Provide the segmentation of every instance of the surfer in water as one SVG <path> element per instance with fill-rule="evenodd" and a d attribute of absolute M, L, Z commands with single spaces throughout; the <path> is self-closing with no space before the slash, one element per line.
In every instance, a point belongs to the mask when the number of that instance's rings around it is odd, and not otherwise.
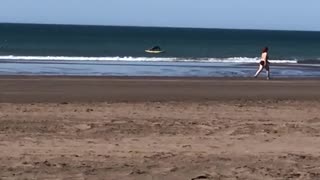
<path fill-rule="evenodd" d="M 155 46 L 151 48 L 148 50 L 155 51 L 161 51 L 161 48 L 159 46 Z"/>
<path fill-rule="evenodd" d="M 262 49 L 261 58 L 259 65 L 259 68 L 254 76 L 256 78 L 257 78 L 261 71 L 265 68 L 267 73 L 267 78 L 269 81 L 270 77 L 270 69 L 269 64 L 270 64 L 268 60 L 269 60 L 268 51 L 269 50 L 268 47 L 266 47 Z"/>
<path fill-rule="evenodd" d="M 153 46 L 153 47 L 146 50 L 145 51 L 145 52 L 155 54 L 163 53 L 165 51 L 161 49 L 160 46 Z"/>

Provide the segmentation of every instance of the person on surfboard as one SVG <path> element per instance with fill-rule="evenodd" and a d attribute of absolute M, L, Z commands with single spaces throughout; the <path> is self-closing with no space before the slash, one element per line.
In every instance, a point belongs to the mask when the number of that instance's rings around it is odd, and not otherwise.
<path fill-rule="evenodd" d="M 158 46 L 154 46 L 148 50 L 155 51 L 161 51 L 161 48 Z"/>

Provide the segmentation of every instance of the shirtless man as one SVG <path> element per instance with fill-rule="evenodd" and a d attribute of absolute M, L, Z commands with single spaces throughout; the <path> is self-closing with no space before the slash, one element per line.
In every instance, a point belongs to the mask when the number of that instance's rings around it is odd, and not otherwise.
<path fill-rule="evenodd" d="M 254 76 L 256 78 L 257 78 L 261 71 L 265 68 L 267 73 L 267 78 L 269 81 L 270 77 L 270 71 L 269 64 L 270 64 L 268 60 L 269 59 L 268 54 L 268 47 L 264 47 L 266 48 L 263 48 L 261 56 L 261 60 L 259 64 L 259 68 Z"/>

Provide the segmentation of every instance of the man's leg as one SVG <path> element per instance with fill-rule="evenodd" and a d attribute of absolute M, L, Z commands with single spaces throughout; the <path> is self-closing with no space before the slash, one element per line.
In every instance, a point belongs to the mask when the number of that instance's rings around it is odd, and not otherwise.
<path fill-rule="evenodd" d="M 270 78 L 270 70 L 269 65 L 266 65 L 265 69 L 266 68 L 267 79 L 269 80 Z"/>
<path fill-rule="evenodd" d="M 259 68 L 254 76 L 255 78 L 260 74 L 263 69 L 263 66 L 261 65 L 260 64 Z"/>

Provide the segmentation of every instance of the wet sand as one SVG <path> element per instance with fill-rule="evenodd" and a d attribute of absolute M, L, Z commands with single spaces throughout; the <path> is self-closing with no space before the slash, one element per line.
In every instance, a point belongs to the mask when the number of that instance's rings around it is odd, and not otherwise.
<path fill-rule="evenodd" d="M 5 179 L 122 179 L 126 180 L 139 179 L 193 180 L 198 179 L 320 179 L 320 79 L 279 79 L 268 81 L 263 79 L 189 78 L 152 78 L 78 77 L 45 77 L 1 76 L 0 81 L 0 178 Z"/>
<path fill-rule="evenodd" d="M 270 81 L 263 79 L 225 78 L 170 78 L 148 77 L 143 78 L 133 77 L 129 78 L 111 77 L 56 77 L 34 76 L 2 76 L 0 79 L 0 102 L 21 103 L 46 102 L 133 102 L 156 101 L 206 101 L 219 100 L 223 101 L 228 100 L 298 100 L 320 100 L 320 79 L 275 79 Z"/>

